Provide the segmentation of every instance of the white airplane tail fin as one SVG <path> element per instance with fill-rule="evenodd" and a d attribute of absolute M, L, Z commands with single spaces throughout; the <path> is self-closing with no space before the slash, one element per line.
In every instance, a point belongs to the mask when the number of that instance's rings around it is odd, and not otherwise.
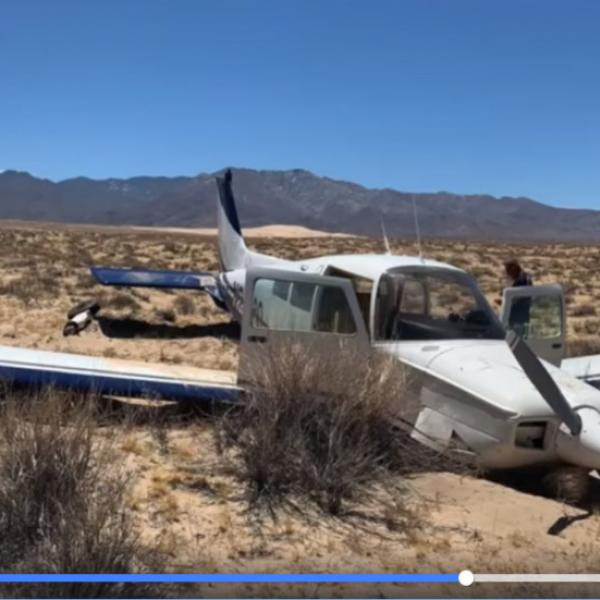
<path fill-rule="evenodd" d="M 217 206 L 218 238 L 218 246 L 220 263 L 222 271 L 230 271 L 236 269 L 243 268 L 246 264 L 249 253 L 242 235 L 238 216 L 232 189 L 232 171 L 228 169 L 222 177 L 217 177 L 217 183 L 219 196 Z"/>

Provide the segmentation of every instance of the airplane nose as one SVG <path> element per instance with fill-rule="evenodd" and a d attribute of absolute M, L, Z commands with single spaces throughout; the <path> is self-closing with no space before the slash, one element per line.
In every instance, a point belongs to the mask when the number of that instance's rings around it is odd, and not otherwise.
<path fill-rule="evenodd" d="M 589 406 L 583 406 L 574 410 L 581 417 L 582 429 L 578 436 L 572 436 L 567 427 L 563 423 L 557 432 L 556 444 L 556 451 L 560 458 L 571 463 L 592 469 L 600 468 L 600 412 L 594 408 Z"/>

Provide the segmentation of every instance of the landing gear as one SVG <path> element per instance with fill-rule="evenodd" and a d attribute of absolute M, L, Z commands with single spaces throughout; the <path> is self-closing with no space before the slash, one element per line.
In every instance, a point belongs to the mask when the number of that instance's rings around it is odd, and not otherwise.
<path fill-rule="evenodd" d="M 561 466 L 552 469 L 545 474 L 542 479 L 542 484 L 546 493 L 551 497 L 570 504 L 579 504 L 587 499 L 590 489 L 590 475 L 589 470 L 581 467 L 571 466 Z"/>
<path fill-rule="evenodd" d="M 75 335 L 86 329 L 90 325 L 98 311 L 100 310 L 100 305 L 94 301 L 87 301 L 77 305 L 70 310 L 67 315 L 68 320 L 63 329 L 63 336 Z"/>
<path fill-rule="evenodd" d="M 528 468 L 493 471 L 487 474 L 488 478 L 494 481 L 526 493 L 543 496 L 572 505 L 581 505 L 586 504 L 592 491 L 593 477 L 588 468 L 566 465 L 528 467 Z"/>

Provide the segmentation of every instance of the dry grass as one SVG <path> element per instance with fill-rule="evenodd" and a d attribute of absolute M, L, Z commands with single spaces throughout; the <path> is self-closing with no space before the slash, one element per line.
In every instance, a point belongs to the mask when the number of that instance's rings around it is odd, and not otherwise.
<path fill-rule="evenodd" d="M 229 323 L 229 316 L 215 309 L 210 298 L 200 293 L 163 290 L 105 288 L 95 283 L 88 270 L 91 265 L 131 266 L 193 270 L 218 268 L 212 239 L 183 235 L 165 245 L 164 235 L 132 231 L 119 233 L 81 229 L 2 228 L 0 223 L 0 344 L 14 344 L 45 349 L 113 357 L 191 364 L 195 366 L 236 368 L 237 346 L 231 339 L 217 335 L 203 335 L 202 325 Z M 103 320 L 104 331 L 95 325 L 80 336 L 63 338 L 62 331 L 67 310 L 77 303 L 96 298 L 104 308 L 99 315 Z M 177 351 L 165 350 L 165 338 L 178 340 Z"/>
<path fill-rule="evenodd" d="M 110 290 L 94 283 L 87 270 L 92 264 L 190 270 L 216 270 L 218 266 L 214 238 L 183 234 L 126 230 L 62 228 L 49 229 L 23 226 L 11 229 L 0 226 L 0 327 L 0 343 L 103 355 L 110 344 L 106 336 L 95 328 L 78 337 L 63 339 L 61 333 L 64 316 L 68 308 L 84 300 L 97 297 L 105 306 L 101 313 L 118 330 L 118 357 L 181 362 L 211 368 L 236 368 L 237 348 L 233 341 L 202 328 L 228 322 L 228 317 L 217 309 L 205 295 L 182 291 L 135 289 Z M 569 334 L 568 353 L 572 355 L 599 350 L 600 317 L 596 307 L 600 299 L 600 272 L 596 269 L 600 247 L 563 244 L 499 244 L 495 243 L 427 240 L 423 244 L 424 255 L 462 267 L 476 275 L 484 292 L 492 303 L 499 296 L 504 283 L 503 263 L 507 257 L 518 256 L 537 283 L 558 282 L 566 289 Z M 252 239 L 248 242 L 253 249 L 291 259 L 298 259 L 330 254 L 383 252 L 382 243 L 375 238 L 332 238 Z M 416 254 L 415 243 L 392 239 L 392 251 L 397 254 Z M 165 338 L 179 338 L 183 341 L 178 352 L 161 353 Z M 129 330 L 128 319 L 135 326 Z"/>
<path fill-rule="evenodd" d="M 308 500 L 327 513 L 339 516 L 350 513 L 350 508 L 358 502 L 363 506 L 373 499 L 380 505 L 387 505 L 380 491 L 390 492 L 395 503 L 407 476 L 419 471 L 432 471 L 450 462 L 412 440 L 407 424 L 416 411 L 418 401 L 405 370 L 391 357 L 378 355 L 368 358 L 354 350 L 341 347 L 326 354 L 312 352 L 304 347 L 270 347 L 268 356 L 244 364 L 244 373 L 251 390 L 242 408 L 232 411 L 216 423 L 220 448 L 230 451 L 231 464 L 246 487 L 251 505 L 266 504 L 271 509 L 285 499 Z"/>
<path fill-rule="evenodd" d="M 539 517 L 539 501 L 495 486 L 483 500 L 479 494 L 492 483 L 432 476 L 409 478 L 418 491 L 404 490 L 411 468 L 389 464 L 393 453 L 368 444 L 356 466 L 345 461 L 354 454 L 342 437 L 345 410 L 330 412 L 313 397 L 309 434 L 300 443 L 290 437 L 284 442 L 288 452 L 301 445 L 304 465 L 313 464 L 316 471 L 297 467 L 302 479 L 287 484 L 284 470 L 278 493 L 308 508 L 318 506 L 342 516 L 376 506 L 378 520 L 361 525 L 343 518 L 306 521 L 291 512 L 276 524 L 264 523 L 259 531 L 248 517 L 247 498 L 265 498 L 263 481 L 272 477 L 267 462 L 290 465 L 276 454 L 255 450 L 248 435 L 263 407 L 254 406 L 237 424 L 246 450 L 231 444 L 226 451 L 236 462 L 235 476 L 222 473 L 209 426 L 199 421 L 184 425 L 141 422 L 123 429 L 119 423 L 94 430 L 93 441 L 103 429 L 119 431 L 115 459 L 104 464 L 125 466 L 131 488 L 125 496 L 126 517 L 142 531 L 145 545 L 163 545 L 169 555 L 160 568 L 196 572 L 206 570 L 298 572 L 305 570 L 352 572 L 399 572 L 416 568 L 451 572 L 467 563 L 486 571 L 496 569 L 501 556 L 509 568 L 568 570 L 598 554 L 594 535 L 599 525 L 595 515 L 570 527 L 560 538 L 545 535 L 553 520 Z M 237 344 L 213 327 L 229 321 L 203 294 L 140 289 L 108 290 L 94 283 L 87 270 L 91 264 L 211 271 L 217 267 L 214 239 L 188 235 L 168 234 L 69 228 L 45 229 L 21 226 L 11 229 L 0 227 L 0 344 L 154 361 L 158 360 L 233 370 L 237 368 Z M 490 301 L 499 296 L 503 283 L 502 263 L 507 256 L 518 255 L 537 283 L 559 281 L 568 291 L 569 353 L 578 354 L 600 352 L 600 312 L 595 308 L 600 299 L 599 247 L 569 245 L 514 245 L 426 240 L 423 254 L 473 271 Z M 250 241 L 252 248 L 293 259 L 329 254 L 383 251 L 380 240 L 349 238 L 259 239 Z M 95 325 L 80 336 L 61 337 L 64 314 L 73 304 L 96 297 L 109 302 L 100 314 L 123 333 L 111 339 Z M 48 560 L 58 569 L 84 568 L 76 559 L 93 564 L 99 557 L 69 554 L 66 545 L 50 550 L 36 537 L 19 560 L 29 560 L 30 568 L 48 568 Z M 505 532 L 514 530 L 514 523 L 500 527 L 497 513 L 521 519 L 519 528 L 526 529 L 527 546 L 511 547 Z M 418 519 L 419 535 L 407 534 L 407 522 L 417 505 L 428 507 L 433 513 Z M 325 453 L 318 434 L 338 422 L 331 454 Z M 392 250 L 398 254 L 415 254 L 413 243 L 392 239 Z M 93 502 L 87 513 L 72 523 L 103 522 Z M 82 531 L 66 530 L 60 534 L 80 548 Z M 327 588 L 332 595 L 373 593 L 369 590 Z M 20 595 L 57 595 L 57 588 L 39 591 L 22 589 Z M 375 480 L 364 469 L 373 457 L 377 457 Z M 265 434 L 267 448 L 278 429 L 277 422 Z M 286 588 L 259 589 L 265 595 L 288 593 Z M 297 595 L 313 595 L 327 592 L 294 588 Z M 300 425 L 282 418 L 279 423 L 290 423 L 290 434 L 299 431 Z M 382 588 L 376 593 L 397 595 L 404 590 Z M 250 462 L 263 466 L 250 478 Z M 63 593 L 72 596 L 86 595 L 78 588 Z M 434 503 L 440 480 L 442 501 Z M 238 587 L 236 595 L 258 592 Z M 386 484 L 399 489 L 392 499 Z M 370 424 L 368 431 L 381 431 L 381 425 Z M 450 595 L 453 590 L 441 589 L 437 595 Z M 474 486 L 472 497 L 463 493 Z"/>
<path fill-rule="evenodd" d="M 49 573 L 135 573 L 148 567 L 151 555 L 138 539 L 125 502 L 127 483 L 125 473 L 116 467 L 110 436 L 98 436 L 93 405 L 79 398 L 48 391 L 25 399 L 8 396 L 0 405 L 0 554 L 0 569 L 4 572 Z M 146 595 L 150 590 L 146 585 L 128 589 L 121 584 L 105 583 L 65 584 L 6 585 L 0 591 L 11 595 L 43 597 L 113 597 L 126 594 Z"/>
<path fill-rule="evenodd" d="M 190 296 L 179 295 L 173 302 L 173 309 L 176 313 L 187 316 L 195 314 L 196 310 L 195 304 Z"/>

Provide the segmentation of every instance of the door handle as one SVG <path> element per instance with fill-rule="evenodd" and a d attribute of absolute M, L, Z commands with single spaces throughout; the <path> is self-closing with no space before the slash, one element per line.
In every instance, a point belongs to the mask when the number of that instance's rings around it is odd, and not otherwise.
<path fill-rule="evenodd" d="M 248 342 L 255 343 L 265 343 L 268 341 L 267 340 L 266 336 L 252 335 L 248 337 Z"/>
<path fill-rule="evenodd" d="M 558 349 L 562 347 L 562 343 L 553 343 L 552 346 L 553 349 Z"/>

